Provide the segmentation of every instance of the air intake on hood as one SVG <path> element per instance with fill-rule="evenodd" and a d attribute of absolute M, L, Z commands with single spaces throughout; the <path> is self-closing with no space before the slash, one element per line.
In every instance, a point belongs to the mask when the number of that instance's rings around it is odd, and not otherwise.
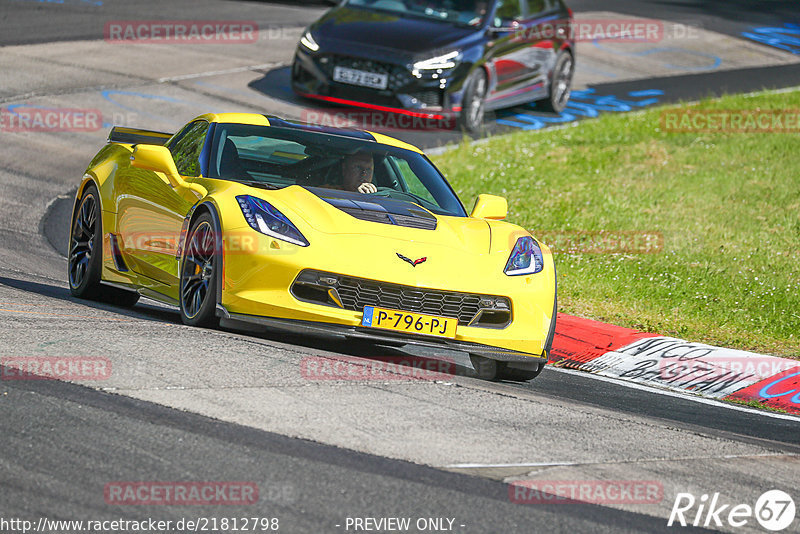
<path fill-rule="evenodd" d="M 354 217 L 361 220 L 427 230 L 435 230 L 437 226 L 437 219 L 433 214 L 411 203 L 385 198 L 369 196 L 365 200 L 353 198 L 353 193 L 321 188 L 308 188 L 323 200 Z"/>

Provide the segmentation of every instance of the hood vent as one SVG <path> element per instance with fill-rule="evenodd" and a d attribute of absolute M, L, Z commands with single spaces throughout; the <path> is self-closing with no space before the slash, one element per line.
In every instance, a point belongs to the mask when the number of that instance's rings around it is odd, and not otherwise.
<path fill-rule="evenodd" d="M 350 215 L 360 220 L 427 230 L 436 230 L 438 221 L 434 215 L 412 203 L 385 198 L 363 195 L 342 191 L 320 188 L 308 188 L 323 200 Z"/>

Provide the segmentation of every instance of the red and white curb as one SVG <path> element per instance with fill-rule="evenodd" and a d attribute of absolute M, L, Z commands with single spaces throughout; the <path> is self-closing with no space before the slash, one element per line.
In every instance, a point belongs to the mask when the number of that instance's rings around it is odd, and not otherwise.
<path fill-rule="evenodd" d="M 559 313 L 550 361 L 553 366 L 575 369 L 610 378 L 623 380 L 716 399 L 754 401 L 795 414 L 800 414 L 800 361 L 732 349 L 722 348 L 638 331 Z"/>

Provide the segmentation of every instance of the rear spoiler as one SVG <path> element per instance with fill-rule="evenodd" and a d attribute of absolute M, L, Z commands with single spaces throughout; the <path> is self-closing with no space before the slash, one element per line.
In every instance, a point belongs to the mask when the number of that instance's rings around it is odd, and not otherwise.
<path fill-rule="evenodd" d="M 108 137 L 108 141 L 112 143 L 139 144 L 164 145 L 174 134 L 118 126 L 114 126 L 111 130 Z"/>

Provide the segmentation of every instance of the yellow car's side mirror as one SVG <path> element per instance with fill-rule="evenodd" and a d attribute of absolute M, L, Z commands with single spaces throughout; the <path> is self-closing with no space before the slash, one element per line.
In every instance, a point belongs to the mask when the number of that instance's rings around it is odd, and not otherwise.
<path fill-rule="evenodd" d="M 477 198 L 470 217 L 487 219 L 502 220 L 507 216 L 508 208 L 507 200 L 503 197 L 486 194 L 480 194 Z"/>
<path fill-rule="evenodd" d="M 180 176 L 170 152 L 167 148 L 163 146 L 143 144 L 137 144 L 134 149 L 130 159 L 132 167 L 163 173 L 174 188 L 185 184 Z"/>

